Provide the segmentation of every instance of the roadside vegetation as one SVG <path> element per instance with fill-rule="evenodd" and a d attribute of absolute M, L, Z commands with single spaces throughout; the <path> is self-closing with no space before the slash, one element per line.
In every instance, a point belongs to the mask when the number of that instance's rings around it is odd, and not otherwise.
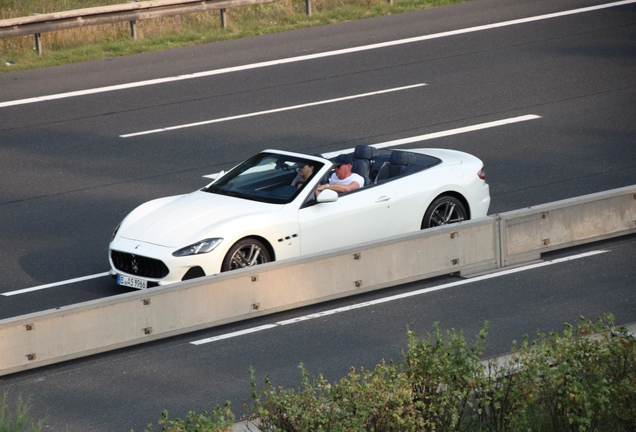
<path fill-rule="evenodd" d="M 433 333 L 422 338 L 408 331 L 408 349 L 402 362 L 377 365 L 374 370 L 351 369 L 347 376 L 332 384 L 320 375 L 313 376 L 301 365 L 301 386 L 295 389 L 276 387 L 267 376 L 259 390 L 252 373 L 253 405 L 245 408 L 245 416 L 253 421 L 252 430 L 267 431 L 502 431 L 636 431 L 636 339 L 623 328 L 615 328 L 612 315 L 607 315 L 594 322 L 581 319 L 577 327 L 566 323 L 562 333 L 540 334 L 531 344 L 526 337 L 512 348 L 517 352 L 508 362 L 482 361 L 488 328 L 487 322 L 482 328 L 473 346 L 468 346 L 464 335 L 453 330 L 443 331 L 435 324 Z M 235 418 L 229 402 L 208 413 L 190 412 L 185 419 L 170 419 L 166 410 L 156 425 L 166 432 L 204 432 L 230 431 Z M 154 430 L 150 424 L 146 432 Z"/>
<path fill-rule="evenodd" d="M 5 391 L 0 402 L 0 432 L 38 432 L 42 431 L 44 424 L 44 420 L 36 421 L 32 420 L 29 413 L 30 409 L 30 402 L 19 396 L 14 400 L 9 397 L 9 393 Z"/>
<path fill-rule="evenodd" d="M 43 54 L 37 55 L 33 35 L 12 38 L 0 39 L 0 72 L 36 68 L 187 46 L 252 36 L 403 12 L 464 1 L 467 0 L 394 0 L 392 5 L 386 0 L 312 0 L 312 16 L 306 16 L 304 0 L 277 0 L 270 3 L 227 9 L 226 13 L 227 29 L 222 28 L 218 11 L 137 21 L 137 40 L 132 40 L 128 22 L 80 28 L 41 34 Z M 125 0 L 0 0 L 0 19 L 24 17 L 37 13 L 41 14 L 116 4 L 121 4 Z"/>
<path fill-rule="evenodd" d="M 243 407 L 238 417 L 251 420 L 250 429 L 256 431 L 369 431 L 382 432 L 413 431 L 513 432 L 520 431 L 546 432 L 619 431 L 632 432 L 636 430 L 636 338 L 624 328 L 614 326 L 614 316 L 604 315 L 594 322 L 581 318 L 577 326 L 565 324 L 562 333 L 539 334 L 531 343 L 527 336 L 519 343 L 513 342 L 513 355 L 507 357 L 507 361 L 483 360 L 489 323 L 483 325 L 473 344 L 469 346 L 464 335 L 452 329 L 444 331 L 435 323 L 434 331 L 422 337 L 408 331 L 408 348 L 402 361 L 378 364 L 373 370 L 351 368 L 347 376 L 331 384 L 321 375 L 313 376 L 300 364 L 301 382 L 298 388 L 276 387 L 267 375 L 260 386 L 256 383 L 255 372 L 251 369 L 252 403 Z M 229 432 L 237 417 L 227 402 L 209 412 L 189 412 L 185 418 L 171 418 L 165 409 L 156 424 L 149 424 L 144 432 Z M 0 403 L 0 432 L 38 432 L 45 428 L 45 420 L 35 421 L 29 417 L 30 403 L 20 396 L 12 401 L 6 392 Z"/>

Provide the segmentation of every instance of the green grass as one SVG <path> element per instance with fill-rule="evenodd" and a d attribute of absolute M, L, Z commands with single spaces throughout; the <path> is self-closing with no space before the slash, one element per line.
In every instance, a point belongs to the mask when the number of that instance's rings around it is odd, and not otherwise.
<path fill-rule="evenodd" d="M 447 4 L 463 2 L 467 0 L 394 0 L 392 6 L 385 0 L 312 0 L 312 17 L 305 15 L 305 0 L 279 0 L 269 3 L 230 9 L 226 11 L 227 29 L 221 28 L 219 12 L 199 13 L 180 16 L 137 21 L 137 41 L 130 38 L 129 23 L 108 24 L 41 34 L 43 54 L 39 56 L 34 48 L 34 35 L 0 39 L 0 72 L 30 69 L 181 47 L 266 34 L 404 12 Z M 28 16 L 34 13 L 47 13 L 114 4 L 121 4 L 123 0 L 0 0 L 0 19 Z"/>
<path fill-rule="evenodd" d="M 31 407 L 29 400 L 22 399 L 22 396 L 18 396 L 16 400 L 10 400 L 8 392 L 5 392 L 0 400 L 0 432 L 41 432 L 44 426 L 44 420 L 34 421 L 30 416 L 29 412 Z"/>

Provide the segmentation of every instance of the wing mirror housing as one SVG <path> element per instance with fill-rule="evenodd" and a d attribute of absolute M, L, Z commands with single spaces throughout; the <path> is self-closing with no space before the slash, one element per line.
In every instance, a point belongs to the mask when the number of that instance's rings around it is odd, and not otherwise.
<path fill-rule="evenodd" d="M 329 189 L 325 189 L 318 194 L 317 198 L 317 202 L 320 203 L 334 202 L 338 200 L 338 193 L 335 191 Z"/>

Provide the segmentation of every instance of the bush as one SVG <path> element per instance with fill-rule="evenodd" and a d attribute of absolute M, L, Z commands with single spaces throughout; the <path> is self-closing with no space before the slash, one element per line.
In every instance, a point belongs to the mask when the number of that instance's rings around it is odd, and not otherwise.
<path fill-rule="evenodd" d="M 463 335 L 452 329 L 446 332 L 446 339 L 435 322 L 434 338 L 430 343 L 431 335 L 424 339 L 420 339 L 412 332 L 408 332 L 408 352 L 406 356 L 406 369 L 414 389 L 418 413 L 425 430 L 444 431 L 456 431 L 467 430 L 471 423 L 470 414 L 475 410 L 475 390 L 482 380 L 483 367 L 478 356 L 483 353 L 488 326 L 487 322 L 482 328 L 473 347 L 469 349 Z"/>
<path fill-rule="evenodd" d="M 606 315 L 593 322 L 581 318 L 577 327 L 565 323 L 562 336 L 556 333 L 542 334 L 530 344 L 525 336 L 520 346 L 513 346 L 514 354 L 501 363 L 498 359 L 482 360 L 488 329 L 488 322 L 482 327 L 473 346 L 468 347 L 464 335 L 452 329 L 443 333 L 436 322 L 433 334 L 420 339 L 412 332 L 408 331 L 408 349 L 404 361 L 394 364 L 381 363 L 372 370 L 352 368 L 347 376 L 332 385 L 321 374 L 313 378 L 301 363 L 301 386 L 297 389 L 276 388 L 267 375 L 259 391 L 251 369 L 252 407 L 246 407 L 248 416 L 260 431 L 502 431 L 636 431 L 636 340 L 623 328 L 614 328 L 612 315 Z M 219 431 L 206 423 L 206 428 L 163 428 L 164 431 Z M 211 421 L 207 415 L 201 417 L 192 412 L 186 422 L 196 426 L 200 420 Z M 234 418 L 227 403 L 223 419 Z"/>
<path fill-rule="evenodd" d="M 543 425 L 545 430 L 560 431 L 592 431 L 597 430 L 636 431 L 636 342 L 624 328 L 614 329 L 612 316 L 602 316 L 595 324 L 581 318 L 578 328 L 565 323 L 563 336 L 553 333 L 548 335 L 540 334 L 540 338 L 529 347 L 523 347 L 518 374 L 528 383 L 527 393 L 534 393 L 518 411 L 524 415 L 519 417 L 519 426 L 528 427 L 537 422 Z"/>
<path fill-rule="evenodd" d="M 252 378 L 254 406 L 253 420 L 257 420 L 259 430 L 266 431 L 393 431 L 404 430 L 416 422 L 416 410 L 412 387 L 405 373 L 397 371 L 395 367 L 384 364 L 379 365 L 372 371 L 351 369 L 348 376 L 331 385 L 321 376 L 312 379 L 301 364 L 302 386 L 299 390 L 275 388 L 267 376 L 260 396 L 256 392 L 256 387 Z"/>
<path fill-rule="evenodd" d="M 167 410 L 163 411 L 158 424 L 162 426 L 162 431 L 167 432 L 231 432 L 235 417 L 230 408 L 230 402 L 226 402 L 223 407 L 218 406 L 210 413 L 204 410 L 201 414 L 191 411 L 188 413 L 185 420 L 178 419 L 174 420 L 169 420 L 169 415 Z M 152 424 L 149 424 L 146 432 L 152 431 Z"/>

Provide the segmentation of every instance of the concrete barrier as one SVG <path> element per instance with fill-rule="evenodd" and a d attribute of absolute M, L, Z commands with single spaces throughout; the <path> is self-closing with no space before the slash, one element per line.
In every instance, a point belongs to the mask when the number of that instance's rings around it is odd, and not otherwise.
<path fill-rule="evenodd" d="M 500 267 L 540 258 L 540 253 L 624 234 L 636 232 L 636 186 L 600 193 L 395 237 L 378 243 L 368 243 L 320 254 L 288 260 L 144 291 L 139 291 L 0 321 L 0 376 L 41 366 L 259 316 L 436 276 L 458 272 L 462 275 L 487 271 Z"/>
<path fill-rule="evenodd" d="M 148 290 L 135 292 L 0 321 L 0 375 L 7 374 L 201 329 L 369 291 L 397 284 L 464 270 L 483 270 L 495 268 L 498 263 L 495 218 L 485 218 L 452 226 L 423 231 L 375 243 L 364 244 L 324 254 L 271 263 L 252 268 Z"/>
<path fill-rule="evenodd" d="M 500 227 L 502 266 L 508 266 L 538 259 L 542 253 L 636 232 L 636 185 L 622 188 L 523 209 L 499 214 Z"/>

